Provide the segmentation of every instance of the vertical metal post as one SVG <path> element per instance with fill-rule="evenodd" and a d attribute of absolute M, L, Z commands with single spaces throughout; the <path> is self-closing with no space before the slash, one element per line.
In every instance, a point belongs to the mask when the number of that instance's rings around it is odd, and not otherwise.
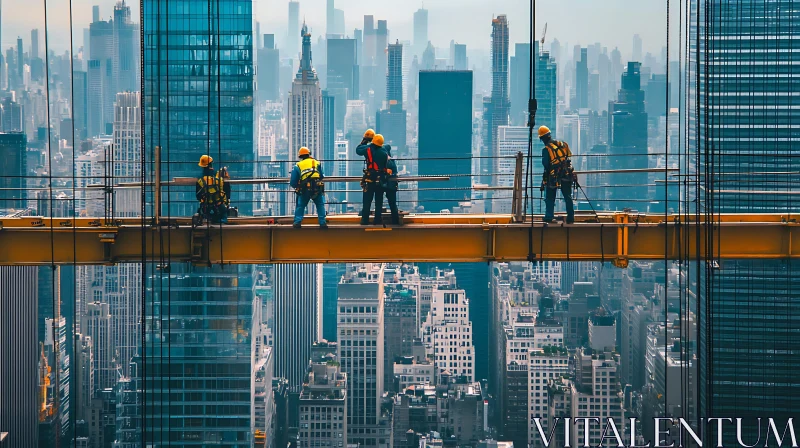
<path fill-rule="evenodd" d="M 512 199 L 512 212 L 515 222 L 522 222 L 523 210 L 522 202 L 523 196 L 522 187 L 523 189 L 523 181 L 522 177 L 523 173 L 523 152 L 518 152 L 515 157 L 515 169 L 513 190 Z"/>
<path fill-rule="evenodd" d="M 161 205 L 161 146 L 155 146 L 155 168 L 154 191 L 154 222 L 156 225 L 160 225 Z M 144 188 L 143 184 L 142 188 Z"/>

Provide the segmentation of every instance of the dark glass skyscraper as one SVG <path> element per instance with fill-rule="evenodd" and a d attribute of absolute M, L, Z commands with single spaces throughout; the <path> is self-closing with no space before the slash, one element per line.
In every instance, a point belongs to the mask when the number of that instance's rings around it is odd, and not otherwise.
<path fill-rule="evenodd" d="M 419 128 L 418 139 L 419 175 L 461 175 L 446 182 L 439 182 L 437 186 L 458 189 L 447 191 L 419 191 L 419 203 L 427 211 L 436 212 L 458 206 L 458 202 L 470 198 L 472 149 L 472 101 L 473 75 L 471 71 L 419 71 Z"/>
<path fill-rule="evenodd" d="M 800 167 L 797 150 L 800 139 L 797 131 L 800 115 L 795 106 L 795 83 L 800 70 L 800 60 L 792 56 L 800 50 L 800 11 L 788 0 L 767 2 L 752 0 L 737 1 L 693 1 L 690 34 L 690 152 L 699 152 L 700 164 L 697 168 L 704 188 L 698 201 L 707 213 L 786 213 L 797 209 L 799 193 L 796 173 Z M 793 417 L 800 402 L 800 358 L 797 354 L 797 318 L 800 313 L 800 281 L 797 264 L 789 260 L 769 261 L 720 261 L 720 270 L 705 270 L 708 289 L 701 289 L 699 324 L 700 386 L 699 415 L 707 418 L 735 416 L 753 422 L 756 417 L 773 417 L 777 423 Z M 754 441 L 757 436 L 754 429 L 742 439 Z M 700 82 L 699 104 L 695 101 L 698 78 Z M 700 65 L 696 61 L 699 47 Z"/>
<path fill-rule="evenodd" d="M 199 446 L 210 444 L 229 446 L 248 446 L 251 440 L 252 364 L 254 286 L 251 266 L 200 268 L 171 264 L 168 269 L 150 269 L 147 287 L 147 306 L 144 311 L 146 335 L 145 355 L 140 369 L 144 393 L 143 432 L 148 444 L 163 446 L 168 439 L 171 446 Z M 215 167 L 228 166 L 232 177 L 250 177 L 253 173 L 253 37 L 252 0 L 145 0 L 144 5 L 144 69 L 145 153 L 151 160 L 153 147 L 161 145 L 164 179 L 179 176 L 196 177 L 201 173 L 197 163 L 202 154 L 212 155 Z M 163 214 L 190 216 L 197 208 L 193 188 L 173 188 L 164 195 Z M 232 202 L 244 214 L 252 214 L 251 194 L 234 192 Z"/>

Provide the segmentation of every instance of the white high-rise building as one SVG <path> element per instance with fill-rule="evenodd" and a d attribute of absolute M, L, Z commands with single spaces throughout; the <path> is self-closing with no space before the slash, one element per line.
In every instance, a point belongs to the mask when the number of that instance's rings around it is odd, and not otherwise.
<path fill-rule="evenodd" d="M 381 264 L 350 265 L 338 287 L 338 357 L 341 364 L 341 371 L 347 374 L 347 440 L 349 444 L 357 444 L 364 447 L 376 447 L 380 436 L 381 400 L 384 390 L 384 313 L 383 268 Z"/>
<path fill-rule="evenodd" d="M 339 366 L 333 363 L 319 362 L 310 362 L 308 368 L 307 376 L 299 400 L 299 418 L 300 422 L 298 447 L 303 448 L 348 446 L 347 401 L 347 375 L 340 372 Z"/>
<path fill-rule="evenodd" d="M 116 363 L 114 357 L 114 350 L 111 335 L 111 318 L 108 304 L 100 302 L 91 302 L 86 305 L 86 313 L 83 318 L 85 333 L 92 341 L 95 381 L 95 391 L 114 387 L 116 383 Z"/>
<path fill-rule="evenodd" d="M 301 30 L 302 42 L 302 56 L 299 69 L 292 84 L 292 88 L 289 98 L 288 125 L 289 139 L 289 153 L 294 155 L 299 148 L 304 146 L 309 148 L 312 154 L 322 154 L 323 117 L 322 112 L 322 95 L 318 77 L 312 66 L 311 43 L 311 35 L 305 23 Z"/>
<path fill-rule="evenodd" d="M 625 420 L 623 419 L 622 396 L 617 374 L 619 365 L 619 356 L 613 353 L 603 352 L 588 354 L 581 348 L 575 355 L 575 381 L 571 393 L 571 416 L 575 422 L 583 418 L 590 418 L 589 440 L 585 442 L 592 446 L 599 446 L 603 441 L 602 436 L 608 419 L 613 419 L 620 434 L 625 434 Z M 584 442 L 584 426 L 582 421 L 571 426 L 572 431 L 571 440 Z M 600 423 L 593 419 L 599 419 Z"/>
<path fill-rule="evenodd" d="M 543 444 L 538 432 L 534 419 L 539 418 L 542 426 L 548 435 L 550 426 L 549 418 L 548 389 L 548 381 L 554 381 L 569 372 L 569 355 L 563 345 L 547 346 L 543 349 L 535 349 L 530 352 L 529 365 L 529 420 L 528 445 L 534 447 L 541 447 Z"/>
<path fill-rule="evenodd" d="M 512 187 L 514 182 L 514 178 L 516 163 L 515 156 L 520 152 L 527 155 L 529 128 L 522 126 L 498 126 L 498 153 L 499 157 L 498 164 L 498 176 L 494 178 L 498 186 L 505 187 Z M 492 201 L 492 209 L 494 213 L 511 213 L 511 201 Z M 538 165 L 534 165 L 534 169 L 538 169 Z"/>
<path fill-rule="evenodd" d="M 427 320 L 423 325 L 421 333 L 429 355 L 434 355 L 434 363 L 438 374 L 445 371 L 454 376 L 465 376 L 470 383 L 475 381 L 474 366 L 474 348 L 472 342 L 472 324 L 469 317 L 469 301 L 464 290 L 439 288 L 432 291 L 431 305 Z"/>

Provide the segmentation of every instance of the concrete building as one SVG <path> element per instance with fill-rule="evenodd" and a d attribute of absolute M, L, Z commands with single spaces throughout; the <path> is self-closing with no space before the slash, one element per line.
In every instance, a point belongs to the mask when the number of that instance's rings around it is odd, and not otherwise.
<path fill-rule="evenodd" d="M 543 428 L 547 428 L 547 435 L 551 426 L 550 414 L 549 389 L 550 382 L 558 380 L 562 376 L 569 373 L 569 355 L 562 343 L 543 347 L 530 351 L 529 366 L 529 420 L 528 446 L 535 447 L 544 446 L 534 423 L 534 418 L 539 418 Z"/>
<path fill-rule="evenodd" d="M 579 349 L 575 355 L 575 380 L 571 392 L 571 415 L 573 419 L 586 418 L 599 418 L 601 422 L 606 422 L 609 417 L 614 420 L 621 435 L 625 432 L 626 423 L 623 419 L 622 394 L 618 380 L 618 355 L 610 352 L 593 352 L 587 349 Z M 602 442 L 601 438 L 605 425 L 590 422 L 588 443 L 592 446 L 599 446 Z M 578 441 L 583 441 L 584 427 L 582 422 L 571 426 L 571 440 Z"/>
<path fill-rule="evenodd" d="M 464 290 L 458 289 L 445 289 L 441 288 L 432 291 L 431 308 L 426 321 L 421 328 L 421 334 L 427 350 L 428 354 L 433 356 L 434 364 L 437 370 L 437 375 L 447 372 L 454 376 L 465 376 L 470 383 L 475 381 L 474 366 L 475 359 L 472 341 L 472 325 L 469 314 L 469 301 Z"/>
<path fill-rule="evenodd" d="M 310 362 L 300 397 L 299 406 L 300 424 L 298 438 L 298 448 L 348 446 L 347 397 L 347 374 L 340 372 L 339 362 L 333 361 L 325 362 Z"/>
<path fill-rule="evenodd" d="M 107 389 L 113 389 L 116 384 L 116 361 L 111 331 L 111 318 L 109 304 L 101 302 L 86 303 L 86 312 L 81 326 L 92 341 L 95 381 L 95 392 Z"/>
<path fill-rule="evenodd" d="M 617 330 L 615 317 L 605 312 L 605 310 L 599 309 L 590 314 L 588 322 L 588 331 L 589 345 L 593 351 L 614 351 L 616 347 L 616 338 Z"/>
<path fill-rule="evenodd" d="M 379 424 L 381 417 L 381 400 L 384 390 L 384 321 L 383 267 L 379 264 L 368 264 L 364 265 L 350 265 L 339 286 L 338 307 L 338 356 L 342 372 L 347 374 L 347 420 L 348 442 L 358 444 L 365 447 L 377 447 L 380 436 Z"/>

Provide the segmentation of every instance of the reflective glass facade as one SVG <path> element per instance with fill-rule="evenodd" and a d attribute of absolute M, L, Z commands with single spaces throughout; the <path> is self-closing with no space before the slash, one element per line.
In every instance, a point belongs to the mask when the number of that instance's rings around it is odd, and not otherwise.
<path fill-rule="evenodd" d="M 254 293 L 252 266 L 199 268 L 183 265 L 164 265 L 158 270 L 153 263 L 148 274 L 145 311 L 146 345 L 141 367 L 144 408 L 142 429 L 146 443 L 156 446 L 213 446 L 250 447 L 252 437 L 253 311 L 259 309 Z M 227 165 L 232 178 L 249 178 L 253 176 L 253 22 L 251 1 L 227 0 L 145 0 L 144 5 L 143 97 L 145 110 L 145 151 L 149 164 L 156 144 L 162 147 L 162 179 L 199 176 L 200 172 L 197 162 L 202 154 L 213 156 L 216 170 Z M 197 208 L 193 188 L 171 187 L 164 195 L 162 214 L 190 216 Z M 252 194 L 234 189 L 231 205 L 239 207 L 241 215 L 252 214 Z"/>
<path fill-rule="evenodd" d="M 690 85 L 696 88 L 699 72 L 700 94 L 691 88 L 689 105 L 692 152 L 696 151 L 700 173 L 714 173 L 701 178 L 701 203 L 708 212 L 767 213 L 789 213 L 797 208 L 797 171 L 800 165 L 796 150 L 800 137 L 800 117 L 796 104 L 795 82 L 800 73 L 800 33 L 794 25 L 800 21 L 800 12 L 790 0 L 729 2 L 724 0 L 692 1 Z M 741 416 L 745 421 L 760 417 L 773 417 L 779 422 L 791 417 L 800 402 L 800 389 L 797 318 L 800 312 L 800 277 L 796 264 L 789 261 L 722 261 L 719 268 L 705 271 L 705 283 L 700 295 L 700 415 L 704 417 Z M 701 60 L 697 66 L 698 35 Z M 754 432 L 746 440 L 754 440 L 758 435 Z M 699 135 L 695 133 L 694 123 L 699 124 Z"/>

